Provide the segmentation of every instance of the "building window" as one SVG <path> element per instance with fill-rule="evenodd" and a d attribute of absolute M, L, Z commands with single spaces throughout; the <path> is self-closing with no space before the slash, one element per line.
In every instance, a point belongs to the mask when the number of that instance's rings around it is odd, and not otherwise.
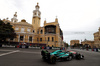
<path fill-rule="evenodd" d="M 22 41 L 23 40 L 23 36 L 20 36 L 20 40 Z"/>
<path fill-rule="evenodd" d="M 31 29 L 28 28 L 27 30 L 29 33 Z"/>
<path fill-rule="evenodd" d="M 18 26 L 17 28 L 16 26 L 15 30 L 19 30 Z"/>
<path fill-rule="evenodd" d="M 24 28 L 21 28 L 21 32 L 24 32 Z"/>
<path fill-rule="evenodd" d="M 48 36 L 48 41 L 50 41 L 50 38 Z"/>
<path fill-rule="evenodd" d="M 52 41 L 54 41 L 54 37 L 52 37 Z"/>
<path fill-rule="evenodd" d="M 32 41 L 32 37 L 29 37 L 29 41 Z"/>
<path fill-rule="evenodd" d="M 42 35 L 43 31 L 43 30 L 40 31 Z"/>
<path fill-rule="evenodd" d="M 54 47 L 53 44 L 52 47 Z"/>
<path fill-rule="evenodd" d="M 35 32 L 33 29 L 33 34 Z"/>
<path fill-rule="evenodd" d="M 40 38 L 40 41 L 42 41 L 42 38 Z"/>

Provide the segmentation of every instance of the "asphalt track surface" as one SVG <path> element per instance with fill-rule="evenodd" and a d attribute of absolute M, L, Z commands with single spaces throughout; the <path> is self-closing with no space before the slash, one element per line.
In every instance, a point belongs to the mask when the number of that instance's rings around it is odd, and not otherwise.
<path fill-rule="evenodd" d="M 72 50 L 82 53 L 85 57 L 85 59 L 83 60 L 78 60 L 74 59 L 70 61 L 62 61 L 64 62 L 57 61 L 56 64 L 50 64 L 46 62 L 43 61 L 40 53 L 42 51 L 38 49 L 28 49 L 14 48 L 0 48 L 0 66 L 100 66 L 100 53 L 98 52 L 89 51 L 83 50 L 73 49 L 69 49 L 67 50 Z M 55 50 L 49 50 L 51 52 Z"/>

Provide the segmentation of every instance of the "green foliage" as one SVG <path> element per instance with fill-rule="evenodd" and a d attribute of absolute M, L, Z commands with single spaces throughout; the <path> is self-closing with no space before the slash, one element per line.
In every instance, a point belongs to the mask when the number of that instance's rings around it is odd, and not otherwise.
<path fill-rule="evenodd" d="M 12 39 L 16 37 L 16 34 L 13 28 L 12 29 L 12 25 L 10 25 L 10 23 L 5 24 L 1 19 L 0 21 L 0 41 L 6 41 L 7 38 Z"/>
<path fill-rule="evenodd" d="M 64 43 L 65 47 L 69 47 L 69 44 L 65 42 Z"/>
<path fill-rule="evenodd" d="M 75 47 L 82 47 L 84 45 L 75 43 L 74 46 Z"/>

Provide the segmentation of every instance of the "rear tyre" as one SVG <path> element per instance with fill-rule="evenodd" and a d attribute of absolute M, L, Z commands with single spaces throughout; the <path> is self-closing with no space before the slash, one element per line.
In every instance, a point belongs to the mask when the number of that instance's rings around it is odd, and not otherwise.
<path fill-rule="evenodd" d="M 77 60 L 79 60 L 83 58 L 83 55 L 77 54 L 76 57 Z"/>
<path fill-rule="evenodd" d="M 55 64 L 56 62 L 56 57 L 52 57 L 51 60 L 51 62 L 49 63 Z"/>

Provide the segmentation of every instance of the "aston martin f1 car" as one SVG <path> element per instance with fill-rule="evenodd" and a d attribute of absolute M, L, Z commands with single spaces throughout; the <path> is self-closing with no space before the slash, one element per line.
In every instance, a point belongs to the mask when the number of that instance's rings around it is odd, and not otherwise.
<path fill-rule="evenodd" d="M 73 59 L 74 58 L 79 59 L 83 59 L 85 57 L 79 53 L 72 51 L 62 52 L 62 50 L 57 50 L 53 52 L 51 52 L 51 53 L 46 50 L 42 50 L 41 52 L 42 58 L 43 60 L 49 62 L 50 63 L 54 63 L 52 64 L 56 63 L 57 60 L 63 61 L 64 60 L 68 60 L 69 61 Z"/>

